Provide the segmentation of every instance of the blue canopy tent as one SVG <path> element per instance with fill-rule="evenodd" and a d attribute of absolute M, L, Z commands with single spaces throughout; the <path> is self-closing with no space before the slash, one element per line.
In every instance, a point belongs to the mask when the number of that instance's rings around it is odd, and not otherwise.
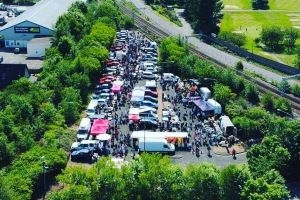
<path fill-rule="evenodd" d="M 205 117 L 209 116 L 210 115 L 214 115 L 214 107 L 213 107 L 205 101 L 200 99 L 196 99 L 198 100 L 192 100 L 192 101 L 194 105 L 193 110 L 193 114 L 196 115 L 200 114 Z"/>

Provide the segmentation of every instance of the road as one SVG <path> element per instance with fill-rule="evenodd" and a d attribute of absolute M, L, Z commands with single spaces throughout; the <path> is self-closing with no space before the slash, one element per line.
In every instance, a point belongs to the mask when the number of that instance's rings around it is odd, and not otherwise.
<path fill-rule="evenodd" d="M 188 42 L 194 46 L 198 50 L 205 55 L 209 57 L 212 57 L 217 60 L 221 63 L 227 66 L 233 67 L 237 62 L 241 60 L 241 58 L 222 51 L 214 47 L 202 42 L 198 39 L 192 35 L 194 34 L 192 28 L 179 14 L 179 18 L 184 26 L 179 27 L 171 22 L 160 16 L 152 10 L 150 6 L 148 6 L 141 0 L 127 0 L 134 4 L 139 10 L 142 15 L 147 16 L 150 22 L 171 35 L 178 36 L 178 35 L 183 36 L 188 36 Z M 250 72 L 254 73 L 260 76 L 269 82 L 275 81 L 280 82 L 282 78 L 282 75 L 269 71 L 254 64 L 242 60 L 244 66 L 244 70 Z M 177 10 L 180 14 L 183 10 Z M 290 83 L 295 83 L 295 81 L 291 80 Z"/>

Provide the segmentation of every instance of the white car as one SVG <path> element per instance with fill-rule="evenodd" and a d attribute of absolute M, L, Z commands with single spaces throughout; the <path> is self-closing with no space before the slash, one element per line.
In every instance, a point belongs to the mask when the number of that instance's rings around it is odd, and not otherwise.
<path fill-rule="evenodd" d="M 154 72 L 148 71 L 144 71 L 142 74 L 142 78 L 146 79 L 155 80 L 157 77 L 158 76 L 152 73 Z"/>

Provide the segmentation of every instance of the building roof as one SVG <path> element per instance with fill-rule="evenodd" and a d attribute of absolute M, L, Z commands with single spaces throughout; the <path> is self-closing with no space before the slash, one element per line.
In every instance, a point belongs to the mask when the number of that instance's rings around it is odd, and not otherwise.
<path fill-rule="evenodd" d="M 41 38 L 34 38 L 27 43 L 30 44 L 42 44 L 40 43 L 46 44 L 44 43 L 48 44 L 49 43 L 50 45 L 51 41 L 51 37 L 43 37 Z"/>
<path fill-rule="evenodd" d="M 78 0 L 41 0 L 33 6 L 28 9 L 20 15 L 2 27 L 1 26 L 0 31 L 4 30 L 11 27 L 19 24 L 25 21 L 28 21 L 52 30 L 54 30 L 53 29 L 58 18 L 60 16 L 66 12 L 71 5 L 73 3 L 77 1 Z"/>
<path fill-rule="evenodd" d="M 11 84 L 11 82 L 25 76 L 26 77 L 30 76 L 29 75 L 28 69 L 26 64 L 0 64 L 0 89 L 4 88 L 5 87 L 10 84 Z"/>

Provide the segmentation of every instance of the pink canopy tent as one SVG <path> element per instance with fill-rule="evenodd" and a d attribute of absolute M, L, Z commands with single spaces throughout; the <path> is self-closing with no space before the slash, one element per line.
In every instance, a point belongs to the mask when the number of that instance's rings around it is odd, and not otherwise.
<path fill-rule="evenodd" d="M 91 135 L 96 136 L 100 134 L 105 134 L 107 132 L 107 128 L 105 127 L 100 126 L 96 125 L 96 126 L 93 125 L 91 129 Z"/>
<path fill-rule="evenodd" d="M 136 122 L 140 120 L 140 119 L 139 115 L 135 114 L 131 114 L 133 115 L 129 115 L 129 120 L 133 120 L 131 121 Z"/>
<path fill-rule="evenodd" d="M 109 128 L 109 120 L 105 119 L 95 119 L 92 126 L 91 131 L 91 135 L 95 135 L 94 136 L 101 134 L 106 133 Z"/>
<path fill-rule="evenodd" d="M 99 126 L 104 127 L 108 129 L 109 127 L 109 120 L 105 119 L 95 119 L 93 123 L 93 126 Z"/>
<path fill-rule="evenodd" d="M 117 93 L 121 91 L 121 86 L 119 85 L 113 85 L 111 89 L 112 92 Z"/>

